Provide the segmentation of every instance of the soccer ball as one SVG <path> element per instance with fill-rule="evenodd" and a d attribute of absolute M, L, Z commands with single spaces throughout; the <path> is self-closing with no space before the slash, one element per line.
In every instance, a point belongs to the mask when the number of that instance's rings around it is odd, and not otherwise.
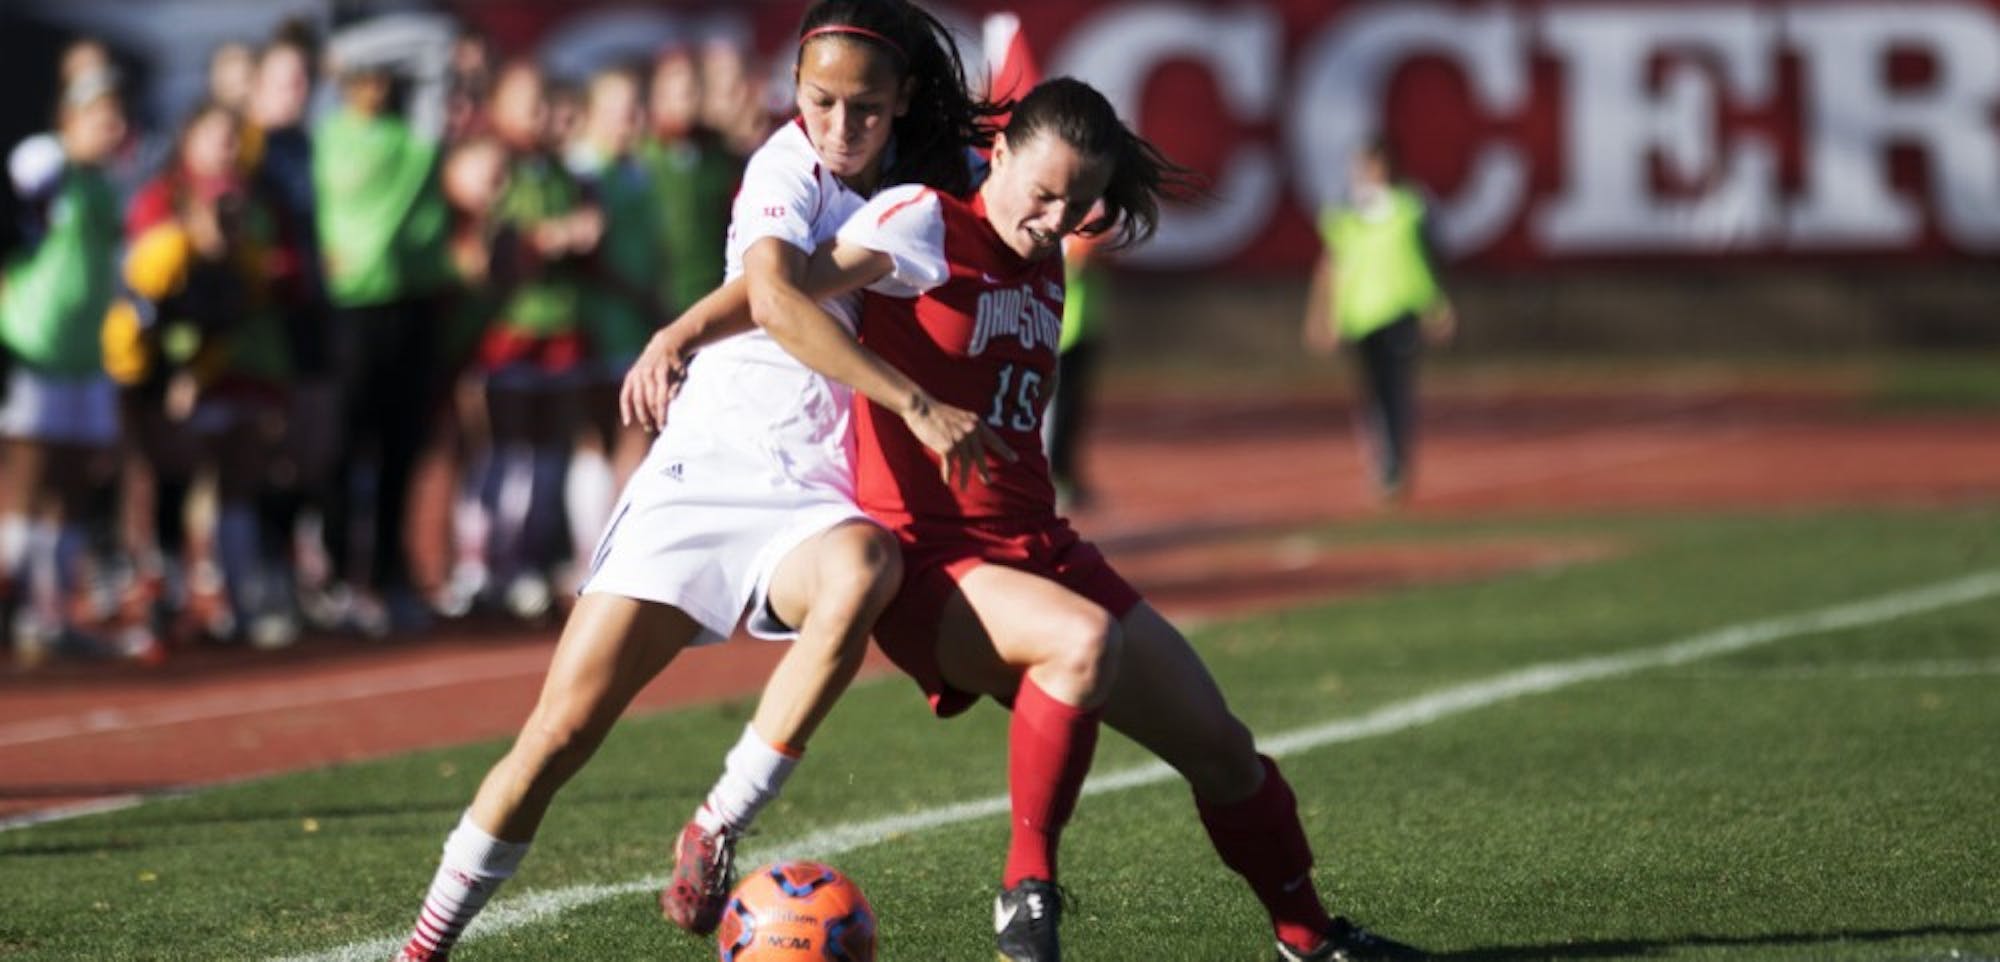
<path fill-rule="evenodd" d="M 808 861 L 787 861 L 764 867 L 747 876 L 734 891 L 724 911 L 717 932 L 718 958 L 723 962 L 874 962 L 876 945 L 875 916 L 864 895 L 850 879 L 827 865 Z"/>

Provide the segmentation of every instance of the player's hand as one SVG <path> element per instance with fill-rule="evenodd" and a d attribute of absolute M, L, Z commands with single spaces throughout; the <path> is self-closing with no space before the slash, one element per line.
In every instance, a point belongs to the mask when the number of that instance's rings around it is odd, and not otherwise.
<path fill-rule="evenodd" d="M 637 425 L 649 432 L 657 433 L 665 424 L 669 403 L 685 380 L 690 354 L 670 326 L 656 332 L 628 371 L 620 390 L 621 423 L 628 426 Z"/>
<path fill-rule="evenodd" d="M 1010 462 L 1018 460 L 1018 454 L 976 414 L 920 395 L 912 400 L 903 414 L 905 423 L 920 442 L 941 456 L 941 474 L 948 485 L 962 488 L 970 485 L 974 476 L 986 483 L 991 481 L 990 457 Z"/>

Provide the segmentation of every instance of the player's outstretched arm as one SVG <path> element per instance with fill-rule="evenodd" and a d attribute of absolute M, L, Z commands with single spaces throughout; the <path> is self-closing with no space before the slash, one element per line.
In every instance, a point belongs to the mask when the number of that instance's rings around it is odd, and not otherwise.
<path fill-rule="evenodd" d="M 756 328 L 749 305 L 749 289 L 745 276 L 738 276 L 706 295 L 653 335 L 628 372 L 620 391 L 621 420 L 628 425 L 636 424 L 652 432 L 664 425 L 667 407 L 685 375 L 687 363 L 698 350 L 724 339 Z M 878 265 L 866 259 L 851 256 L 843 263 L 833 256 L 833 242 L 822 245 L 809 262 L 798 287 L 811 299 L 822 300 L 856 291 L 882 276 Z"/>
<path fill-rule="evenodd" d="M 973 476 L 989 479 L 988 455 L 1012 460 L 1017 456 L 976 414 L 939 402 L 903 373 L 860 344 L 799 285 L 811 268 L 806 254 L 772 237 L 755 243 L 744 257 L 745 275 L 751 281 L 751 313 L 757 324 L 799 361 L 820 374 L 850 386 L 874 402 L 901 415 L 918 440 L 942 456 L 942 472 L 949 484 L 967 484 Z M 860 287 L 886 276 L 893 267 L 887 254 L 835 241 L 819 271 L 821 284 L 833 277 Z"/>

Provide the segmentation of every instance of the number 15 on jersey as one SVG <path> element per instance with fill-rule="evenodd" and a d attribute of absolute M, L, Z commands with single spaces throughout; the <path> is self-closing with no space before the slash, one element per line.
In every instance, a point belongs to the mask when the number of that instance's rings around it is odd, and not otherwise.
<path fill-rule="evenodd" d="M 1008 363 L 1000 371 L 987 421 L 989 425 L 997 429 L 1008 428 L 1019 431 L 1030 432 L 1038 430 L 1038 404 L 1043 378 L 1040 372 Z"/>

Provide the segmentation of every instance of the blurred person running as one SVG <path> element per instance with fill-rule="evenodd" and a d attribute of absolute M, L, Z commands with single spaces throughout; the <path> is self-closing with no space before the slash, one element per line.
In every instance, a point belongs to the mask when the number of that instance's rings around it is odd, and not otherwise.
<path fill-rule="evenodd" d="M 336 476 L 327 487 L 323 528 L 331 579 L 310 613 L 322 624 L 353 628 L 373 637 L 421 626 L 424 618 L 412 585 L 403 536 L 412 470 L 430 420 L 426 411 L 434 398 L 440 297 L 449 282 L 448 213 L 438 182 L 438 146 L 416 134 L 396 112 L 394 80 L 384 67 L 350 63 L 340 68 L 340 107 L 316 126 L 312 137 L 316 227 L 332 315 L 332 362 L 339 393 L 341 435 L 333 442 Z"/>
<path fill-rule="evenodd" d="M 115 390 L 104 370 L 99 328 L 117 289 L 118 202 L 102 168 L 127 135 L 126 120 L 114 77 L 106 68 L 81 73 L 64 85 L 57 108 L 55 151 L 36 150 L 9 173 L 30 201 L 33 236 L 0 265 L 0 342 L 11 359 L 0 417 L 6 453 L 0 463 L 0 570 L 12 616 L 13 646 L 23 661 L 35 661 L 61 648 L 95 649 L 94 643 L 81 633 L 68 599 L 78 591 L 90 522 L 92 505 L 101 506 L 113 471 L 118 427 Z"/>
<path fill-rule="evenodd" d="M 1058 840 L 1076 805 L 1103 722 L 1147 748 L 1188 780 L 1200 818 L 1223 862 L 1243 877 L 1269 914 L 1280 962 L 1419 957 L 1420 953 L 1328 914 L 1311 880 L 1312 856 L 1291 790 L 1274 760 L 1257 752 L 1249 729 L 1234 715 L 1196 651 L 1062 518 L 1039 434 L 1056 368 L 1064 290 L 1061 244 L 1072 233 L 1105 234 L 1114 250 L 1151 236 L 1162 197 L 1191 191 L 1191 177 L 1126 128 L 1101 93 L 1063 77 L 1040 85 L 1016 106 L 993 151 L 990 177 L 965 199 L 916 184 L 885 190 L 860 209 L 812 259 L 810 284 L 833 291 L 866 286 L 858 343 L 837 320 L 819 312 L 770 331 L 807 365 L 837 379 L 882 363 L 908 371 L 932 396 L 979 411 L 1019 456 L 959 490 L 940 482 L 938 461 L 871 397 L 857 402 L 856 493 L 870 516 L 896 530 L 906 563 L 902 586 L 875 628 L 880 648 L 916 681 L 939 717 L 957 715 L 985 695 L 1010 708 L 1008 772 L 1013 819 L 995 918 L 998 954 L 1013 962 L 1060 960 L 1058 928 L 1066 895 L 1056 884 Z"/>
<path fill-rule="evenodd" d="M 901 575 L 893 538 L 863 516 L 852 500 L 850 391 L 804 369 L 764 334 L 746 333 L 713 345 L 693 364 L 674 413 L 616 508 L 564 630 L 539 701 L 510 752 L 487 774 L 474 801 L 452 833 L 402 959 L 442 959 L 497 886 L 516 871 L 555 793 L 588 759 L 632 697 L 684 648 L 723 639 L 742 621 L 754 636 L 793 639 L 714 789 L 679 836 L 676 871 L 660 901 L 670 920 L 699 933 L 713 930 L 728 889 L 734 843 L 793 770 L 807 742 L 860 666 L 869 629 Z M 731 273 L 746 276 L 754 315 L 767 325 L 818 307 L 799 286 L 809 252 L 882 185 L 917 180 L 962 191 L 968 178 L 965 151 L 984 142 L 986 108 L 967 95 L 957 50 L 944 26 L 906 0 L 823 0 L 807 12 L 800 32 L 798 118 L 780 128 L 752 159 L 735 206 L 728 255 Z M 897 411 L 962 480 L 984 467 L 990 435 L 971 412 L 936 403 L 892 369 L 876 366 L 863 391 Z M 829 308 L 851 315 L 850 299 Z"/>
<path fill-rule="evenodd" d="M 1304 318 L 1303 341 L 1310 352 L 1330 356 L 1342 341 L 1353 345 L 1364 386 L 1357 419 L 1374 465 L 1377 492 L 1386 503 L 1407 499 L 1413 478 L 1417 364 L 1425 339 L 1436 345 L 1449 344 L 1456 332 L 1457 316 L 1441 284 L 1426 205 L 1415 189 L 1397 182 L 1393 158 L 1386 143 L 1378 141 L 1361 149 L 1351 163 L 1348 203 L 1324 209 L 1318 225 L 1325 252 L 1315 265 Z"/>

